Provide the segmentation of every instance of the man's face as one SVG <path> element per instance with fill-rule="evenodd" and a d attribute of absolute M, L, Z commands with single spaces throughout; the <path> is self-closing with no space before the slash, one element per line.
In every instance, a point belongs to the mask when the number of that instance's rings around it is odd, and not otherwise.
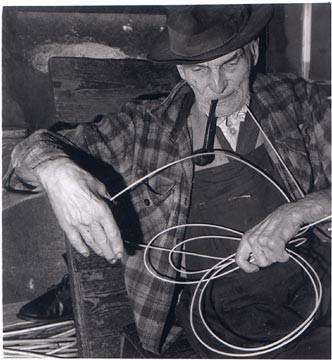
<path fill-rule="evenodd" d="M 241 109 L 245 103 L 249 92 L 249 80 L 251 67 L 257 63 L 258 55 L 258 41 L 253 41 L 243 48 L 234 51 L 216 59 L 198 64 L 178 65 L 177 67 L 181 77 L 188 83 L 195 93 L 195 97 L 199 110 L 208 115 L 210 105 L 212 99 L 219 99 L 216 111 L 217 116 L 227 116 Z"/>

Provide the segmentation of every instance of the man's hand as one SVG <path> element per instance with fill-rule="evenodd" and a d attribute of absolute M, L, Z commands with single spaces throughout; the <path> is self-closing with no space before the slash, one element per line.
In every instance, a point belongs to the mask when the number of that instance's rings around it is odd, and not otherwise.
<path fill-rule="evenodd" d="M 306 195 L 303 199 L 283 205 L 278 208 L 258 224 L 244 234 L 238 247 L 235 260 L 240 268 L 247 272 L 257 271 L 259 267 L 265 267 L 275 262 L 285 262 L 290 258 L 285 249 L 286 245 L 298 232 L 303 224 L 309 224 L 330 215 L 331 209 L 331 194 L 330 189 L 326 189 Z M 250 253 L 252 253 L 255 264 L 249 262 Z"/>
<path fill-rule="evenodd" d="M 288 261 L 289 257 L 285 250 L 285 246 L 290 239 L 296 235 L 300 228 L 302 222 L 301 218 L 294 208 L 294 204 L 287 204 L 278 208 L 268 216 L 261 222 L 245 233 L 242 238 L 236 254 L 236 262 L 244 271 L 249 272 L 257 271 L 258 267 L 265 267 L 275 262 L 284 262 Z M 249 262 L 250 253 L 252 253 L 255 264 Z"/>
<path fill-rule="evenodd" d="M 104 257 L 112 263 L 121 258 L 123 253 L 123 242 L 121 238 L 120 232 L 110 209 L 105 200 L 111 197 L 102 183 L 87 172 L 79 167 L 68 158 L 60 158 L 55 160 L 51 160 L 42 164 L 35 169 L 35 173 L 48 195 L 52 207 L 61 227 L 74 248 L 84 256 L 89 256 L 89 247 L 97 254 Z"/>

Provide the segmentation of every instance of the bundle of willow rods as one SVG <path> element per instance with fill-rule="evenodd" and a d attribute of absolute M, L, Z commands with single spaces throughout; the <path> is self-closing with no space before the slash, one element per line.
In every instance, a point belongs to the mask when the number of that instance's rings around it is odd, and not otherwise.
<path fill-rule="evenodd" d="M 5 358 L 78 358 L 78 353 L 76 343 L 76 333 L 73 320 L 69 320 L 69 321 L 38 323 L 26 321 L 20 322 L 4 327 L 3 332 L 3 354 Z"/>

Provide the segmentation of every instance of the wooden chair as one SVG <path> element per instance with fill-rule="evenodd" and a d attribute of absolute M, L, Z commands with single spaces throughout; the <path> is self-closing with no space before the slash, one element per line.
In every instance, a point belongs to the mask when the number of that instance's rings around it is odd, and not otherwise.
<path fill-rule="evenodd" d="M 73 123 L 92 121 L 96 115 L 105 114 L 111 112 L 117 113 L 122 105 L 128 101 L 138 97 L 155 98 L 167 94 L 175 84 L 180 80 L 174 65 L 152 63 L 145 60 L 127 59 L 100 59 L 80 58 L 52 57 L 49 62 L 49 74 L 54 97 L 54 121 L 62 121 Z"/>
<path fill-rule="evenodd" d="M 49 64 L 49 70 L 51 85 L 54 95 L 54 121 L 63 121 L 71 123 L 85 122 L 93 120 L 96 116 L 110 112 L 117 112 L 122 104 L 131 99 L 139 97 L 153 98 L 167 94 L 179 79 L 175 67 L 163 64 L 153 64 L 143 60 L 121 59 L 51 58 Z M 112 265 L 99 256 L 91 254 L 87 259 L 77 253 L 67 241 L 66 246 L 67 250 L 76 328 L 77 332 L 79 357 L 154 357 L 141 349 L 133 322 L 133 317 L 128 301 L 123 278 L 123 268 L 121 264 Z M 189 357 L 188 346 L 180 345 L 184 357 Z M 171 357 L 181 357 L 178 350 L 174 350 Z M 121 354 L 120 349 L 121 333 L 122 337 Z M 121 329 L 125 326 L 125 332 Z"/>

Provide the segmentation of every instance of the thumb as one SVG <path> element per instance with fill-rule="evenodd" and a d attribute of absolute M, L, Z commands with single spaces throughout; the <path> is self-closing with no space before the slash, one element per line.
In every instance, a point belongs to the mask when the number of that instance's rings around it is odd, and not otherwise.
<path fill-rule="evenodd" d="M 108 191 L 105 185 L 101 182 L 97 180 L 96 179 L 95 188 L 100 196 L 109 203 L 112 204 L 116 203 L 112 200 L 112 197 Z"/>
<path fill-rule="evenodd" d="M 242 239 L 236 253 L 235 260 L 238 266 L 246 272 L 251 273 L 259 270 L 258 266 L 251 263 L 248 261 L 250 260 L 251 248 L 249 244 L 246 240 L 242 238 Z"/>

